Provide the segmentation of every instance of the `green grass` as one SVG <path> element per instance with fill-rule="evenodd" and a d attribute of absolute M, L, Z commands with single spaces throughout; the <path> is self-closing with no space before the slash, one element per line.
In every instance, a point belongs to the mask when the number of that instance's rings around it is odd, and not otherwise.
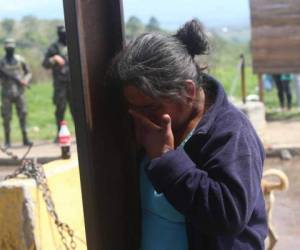
<path fill-rule="evenodd" d="M 300 121 L 300 113 L 299 109 L 296 109 L 292 108 L 291 110 L 287 112 L 283 112 L 276 110 L 268 110 L 266 114 L 266 119 L 269 121 L 284 121 L 282 120 L 289 121 Z"/>
<path fill-rule="evenodd" d="M 235 67 L 231 66 L 229 66 L 222 68 L 218 67 L 211 70 L 210 74 L 212 75 L 222 83 L 228 95 L 233 96 L 238 99 L 241 99 L 241 88 L 240 73 L 236 66 Z M 253 74 L 252 69 L 248 66 L 245 70 L 245 78 L 247 91 L 247 95 L 252 94 L 258 94 L 258 83 L 257 76 Z"/>
<path fill-rule="evenodd" d="M 44 83 L 42 84 L 37 84 L 31 85 L 30 89 L 27 89 L 26 93 L 27 107 L 28 114 L 27 117 L 27 126 L 29 138 L 34 141 L 49 140 L 53 140 L 56 134 L 56 129 L 54 112 L 55 108 L 52 102 L 52 83 Z M 11 135 L 13 143 L 20 142 L 22 138 L 18 120 L 15 108 L 13 110 L 13 116 L 11 124 Z M 68 126 L 72 134 L 75 135 L 74 130 L 74 125 L 68 108 L 64 119 L 68 122 Z M 1 121 L 0 128 L 0 141 L 4 142 L 3 141 L 3 127 Z"/>
<path fill-rule="evenodd" d="M 266 116 L 267 120 L 300 120 L 300 111 L 297 105 L 297 99 L 296 94 L 295 83 L 293 82 L 291 83 L 292 101 L 292 110 L 288 112 L 281 112 L 278 99 L 276 87 L 274 85 L 271 91 L 264 91 L 264 99 L 266 110 Z M 219 68 L 213 69 L 210 73 L 220 81 L 223 85 L 228 95 L 232 95 L 236 100 L 241 100 L 241 95 L 240 78 L 239 73 L 236 67 L 231 67 L 229 66 L 225 68 Z M 247 95 L 252 94 L 258 94 L 258 79 L 257 75 L 253 74 L 251 67 L 247 67 L 245 73 Z"/>

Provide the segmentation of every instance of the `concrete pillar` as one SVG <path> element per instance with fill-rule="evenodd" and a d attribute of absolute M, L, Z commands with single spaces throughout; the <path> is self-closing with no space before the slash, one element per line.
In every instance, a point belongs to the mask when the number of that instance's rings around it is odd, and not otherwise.
<path fill-rule="evenodd" d="M 244 104 L 240 103 L 235 103 L 235 104 L 248 118 L 252 124 L 256 131 L 259 136 L 264 143 L 266 142 L 266 135 L 265 131 L 266 127 L 265 110 L 265 108 L 264 103 L 256 101 L 250 102 L 252 101 L 249 101 Z"/>

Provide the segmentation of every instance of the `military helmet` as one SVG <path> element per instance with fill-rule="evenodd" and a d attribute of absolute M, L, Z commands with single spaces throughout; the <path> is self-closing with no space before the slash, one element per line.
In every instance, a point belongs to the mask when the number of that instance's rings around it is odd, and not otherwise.
<path fill-rule="evenodd" d="M 57 32 L 60 32 L 58 33 L 62 32 L 66 32 L 65 26 L 64 25 L 60 25 L 58 26 L 57 27 Z"/>
<path fill-rule="evenodd" d="M 5 40 L 4 45 L 5 48 L 15 48 L 16 46 L 15 40 L 11 38 L 9 38 Z"/>

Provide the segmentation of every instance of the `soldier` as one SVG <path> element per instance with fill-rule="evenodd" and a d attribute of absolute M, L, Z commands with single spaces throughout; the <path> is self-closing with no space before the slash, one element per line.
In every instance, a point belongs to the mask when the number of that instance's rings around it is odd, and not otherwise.
<path fill-rule="evenodd" d="M 53 95 L 53 102 L 56 107 L 55 113 L 57 129 L 57 136 L 59 131 L 61 121 L 63 120 L 67 104 L 68 102 L 72 114 L 71 99 L 71 95 L 70 76 L 67 51 L 66 36 L 66 31 L 64 26 L 58 26 L 57 29 L 58 40 L 51 45 L 48 49 L 45 55 L 43 62 L 43 67 L 47 69 L 52 69 L 53 83 L 54 88 Z M 56 135 L 55 142 L 57 142 L 57 137 Z"/>
<path fill-rule="evenodd" d="M 25 94 L 24 96 L 25 89 L 28 85 L 31 78 L 31 74 L 28 66 L 23 58 L 15 53 L 15 43 L 14 39 L 6 39 L 4 46 L 5 51 L 5 55 L 0 61 L 0 78 L 2 85 L 2 105 L 1 109 L 3 121 L 5 144 L 6 147 L 10 147 L 11 143 L 10 136 L 10 123 L 12 116 L 12 104 L 15 103 L 16 107 L 23 138 L 23 146 L 32 145 L 32 142 L 28 139 L 26 127 L 26 116 L 27 112 L 26 109 Z"/>

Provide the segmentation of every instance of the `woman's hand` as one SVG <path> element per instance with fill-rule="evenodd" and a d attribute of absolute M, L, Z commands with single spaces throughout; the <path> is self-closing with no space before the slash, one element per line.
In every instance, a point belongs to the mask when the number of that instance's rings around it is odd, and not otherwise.
<path fill-rule="evenodd" d="M 129 112 L 132 116 L 134 120 L 135 127 L 135 131 L 137 142 L 143 146 L 146 151 L 148 156 L 152 159 L 159 157 L 163 154 L 169 151 L 174 149 L 174 138 L 173 133 L 171 127 L 171 119 L 168 114 L 164 114 L 161 119 L 161 124 L 158 125 L 149 120 L 147 117 L 133 110 L 129 110 Z"/>

